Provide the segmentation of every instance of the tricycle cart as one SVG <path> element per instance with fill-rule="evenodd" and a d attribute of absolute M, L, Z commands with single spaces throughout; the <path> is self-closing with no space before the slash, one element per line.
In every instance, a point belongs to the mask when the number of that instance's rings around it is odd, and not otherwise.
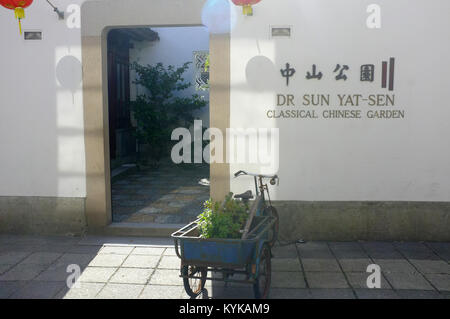
<path fill-rule="evenodd" d="M 206 238 L 200 237 L 198 229 L 200 220 L 194 221 L 171 235 L 174 240 L 176 253 L 181 260 L 181 275 L 187 294 L 193 298 L 197 297 L 203 290 L 206 280 L 253 284 L 255 299 L 267 298 L 269 294 L 271 278 L 271 248 L 276 239 L 278 224 L 278 216 L 275 209 L 270 205 L 266 205 L 264 191 L 268 192 L 267 185 L 262 184 L 262 178 L 271 178 L 271 184 L 279 178 L 275 176 L 266 176 L 251 174 L 241 171 L 234 175 L 251 175 L 259 178 L 260 186 L 256 188 L 257 197 L 252 206 L 247 224 L 240 239 L 228 239 Z M 243 194 L 234 196 L 243 200 L 248 200 L 253 197 L 250 191 Z M 244 278 L 236 279 L 232 276 L 239 275 Z M 209 272 L 211 276 L 207 277 Z M 215 276 L 212 274 L 220 274 Z"/>

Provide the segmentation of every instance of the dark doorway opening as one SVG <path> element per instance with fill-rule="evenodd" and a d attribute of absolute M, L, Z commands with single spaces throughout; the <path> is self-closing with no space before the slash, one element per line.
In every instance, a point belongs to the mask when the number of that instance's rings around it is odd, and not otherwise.
<path fill-rule="evenodd" d="M 108 33 L 107 42 L 108 59 L 109 139 L 111 171 L 111 190 L 113 222 L 164 224 L 183 224 L 194 220 L 201 211 L 203 202 L 209 198 L 209 164 L 174 164 L 171 159 L 169 150 L 155 166 L 147 160 L 149 151 L 154 145 L 142 141 L 137 131 L 142 125 L 136 112 L 135 102 L 140 96 L 153 93 L 135 81 L 139 75 L 133 67 L 136 63 L 143 66 L 154 66 L 160 63 L 166 67 L 173 66 L 177 68 L 189 61 L 189 67 L 183 75 L 183 80 L 191 84 L 187 89 L 174 92 L 175 97 L 185 98 L 200 94 L 202 99 L 208 102 L 206 107 L 193 113 L 193 118 L 202 120 L 204 129 L 209 128 L 209 89 L 207 84 L 209 75 L 205 70 L 205 64 L 209 49 L 209 35 L 205 27 L 178 27 L 156 28 L 145 27 L 113 29 Z"/>

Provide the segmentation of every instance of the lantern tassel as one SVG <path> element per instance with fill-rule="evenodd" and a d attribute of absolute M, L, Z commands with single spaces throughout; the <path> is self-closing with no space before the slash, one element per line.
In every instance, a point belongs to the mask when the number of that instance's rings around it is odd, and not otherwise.
<path fill-rule="evenodd" d="M 15 15 L 16 19 L 18 19 L 19 25 L 19 29 L 21 36 L 22 34 L 21 19 L 25 18 L 25 12 L 23 8 L 19 7 L 15 8 Z"/>
<path fill-rule="evenodd" d="M 253 10 L 251 5 L 244 5 L 243 8 L 243 14 L 247 16 L 252 16 L 253 14 Z"/>

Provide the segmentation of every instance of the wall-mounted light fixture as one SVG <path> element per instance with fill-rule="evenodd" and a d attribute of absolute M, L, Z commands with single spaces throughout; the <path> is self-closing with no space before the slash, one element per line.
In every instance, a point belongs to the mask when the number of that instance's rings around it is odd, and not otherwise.
<path fill-rule="evenodd" d="M 59 21 L 60 20 L 64 20 L 64 13 L 65 12 L 61 11 L 48 0 L 46 0 L 49 5 L 53 8 L 53 11 L 57 13 Z"/>
<path fill-rule="evenodd" d="M 43 40 L 42 39 L 42 31 L 29 31 L 25 30 L 24 33 L 24 40 L 29 41 Z"/>
<path fill-rule="evenodd" d="M 292 34 L 292 27 L 290 26 L 271 26 L 270 29 L 270 34 L 271 38 L 284 38 L 288 39 L 291 38 Z"/>

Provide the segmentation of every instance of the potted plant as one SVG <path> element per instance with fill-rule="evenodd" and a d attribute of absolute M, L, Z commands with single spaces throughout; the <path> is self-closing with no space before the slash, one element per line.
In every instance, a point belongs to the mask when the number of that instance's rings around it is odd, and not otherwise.
<path fill-rule="evenodd" d="M 204 211 L 198 216 L 199 220 L 199 228 L 198 226 L 199 235 L 203 238 L 235 238 L 233 239 L 241 238 L 243 230 L 249 216 L 248 213 L 248 204 L 242 201 L 239 201 L 232 198 L 232 192 L 225 197 L 224 203 L 214 202 L 210 199 L 204 203 Z"/>

